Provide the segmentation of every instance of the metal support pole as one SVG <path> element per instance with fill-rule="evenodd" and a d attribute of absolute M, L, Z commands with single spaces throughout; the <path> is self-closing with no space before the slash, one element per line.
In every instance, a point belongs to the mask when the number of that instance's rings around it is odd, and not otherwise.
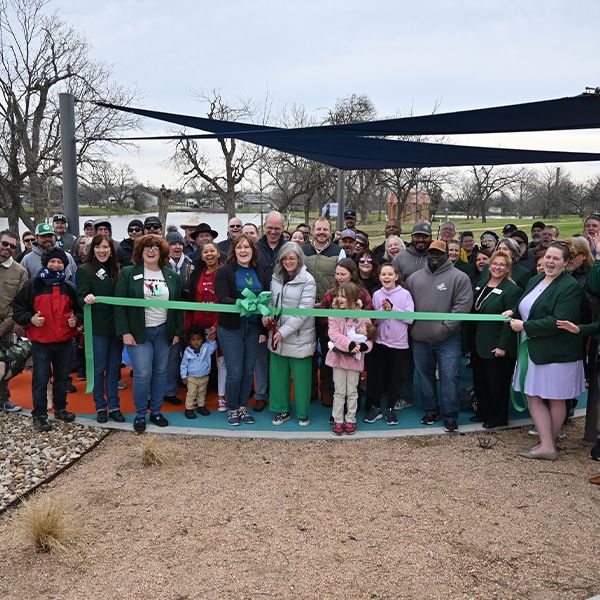
<path fill-rule="evenodd" d="M 343 170 L 339 169 L 337 171 L 337 204 L 338 208 L 337 219 L 337 230 L 341 232 L 344 228 L 345 223 L 344 219 L 345 203 L 345 174 Z"/>
<path fill-rule="evenodd" d="M 63 199 L 64 213 L 68 220 L 69 232 L 76 236 L 79 236 L 79 221 L 76 156 L 74 103 L 75 99 L 73 95 L 68 93 L 59 93 L 59 109 L 62 165 Z"/>

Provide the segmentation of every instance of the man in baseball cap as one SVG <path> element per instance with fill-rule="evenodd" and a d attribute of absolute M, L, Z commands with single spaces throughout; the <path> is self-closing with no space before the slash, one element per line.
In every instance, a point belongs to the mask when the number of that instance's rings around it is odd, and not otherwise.
<path fill-rule="evenodd" d="M 511 237 L 511 236 L 514 232 L 518 230 L 518 228 L 515 224 L 509 223 L 503 227 L 503 228 L 502 232 L 504 237 Z"/>
<path fill-rule="evenodd" d="M 355 242 L 356 238 L 356 234 L 354 230 L 347 228 L 342 231 L 340 235 L 339 243 L 340 247 L 344 250 L 347 257 L 351 258 L 355 255 L 356 251 L 356 246 Z"/>
<path fill-rule="evenodd" d="M 344 213 L 344 217 L 346 229 L 355 229 L 356 221 L 356 212 L 353 210 L 345 210 Z"/>
<path fill-rule="evenodd" d="M 143 225 L 144 227 L 144 235 L 149 234 L 162 235 L 163 230 L 163 226 L 158 216 L 149 216 L 145 218 Z"/>
<path fill-rule="evenodd" d="M 54 214 L 52 218 L 52 224 L 55 231 L 55 245 L 63 249 L 67 252 L 73 252 L 75 241 L 76 240 L 75 236 L 67 232 L 67 219 L 64 214 Z"/>

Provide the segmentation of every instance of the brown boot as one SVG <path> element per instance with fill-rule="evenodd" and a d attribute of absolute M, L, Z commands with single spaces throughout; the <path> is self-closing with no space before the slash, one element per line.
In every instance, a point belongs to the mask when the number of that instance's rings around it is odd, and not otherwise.
<path fill-rule="evenodd" d="M 333 395 L 331 391 L 326 390 L 322 390 L 321 393 L 321 401 L 323 406 L 327 407 L 331 407 L 333 404 Z"/>

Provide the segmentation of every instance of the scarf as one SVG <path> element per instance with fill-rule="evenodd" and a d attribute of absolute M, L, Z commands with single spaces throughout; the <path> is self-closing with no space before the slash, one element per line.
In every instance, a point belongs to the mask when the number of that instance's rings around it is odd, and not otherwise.
<path fill-rule="evenodd" d="M 49 286 L 56 285 L 63 283 L 66 279 L 66 274 L 64 270 L 58 271 L 51 270 L 47 268 L 42 267 L 38 273 L 37 277 L 42 280 L 44 284 Z"/>

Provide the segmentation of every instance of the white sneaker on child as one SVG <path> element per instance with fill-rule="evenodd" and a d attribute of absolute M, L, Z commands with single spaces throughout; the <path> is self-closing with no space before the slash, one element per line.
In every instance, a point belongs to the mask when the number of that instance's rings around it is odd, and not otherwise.
<path fill-rule="evenodd" d="M 226 412 L 227 410 L 227 402 L 225 398 L 226 397 L 220 396 L 218 398 L 218 412 Z"/>

